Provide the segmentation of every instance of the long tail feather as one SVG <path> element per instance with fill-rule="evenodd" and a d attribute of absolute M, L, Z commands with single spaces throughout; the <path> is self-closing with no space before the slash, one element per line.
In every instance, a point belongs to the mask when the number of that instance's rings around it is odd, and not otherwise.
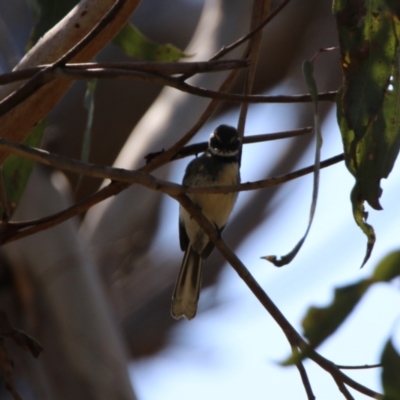
<path fill-rule="evenodd" d="M 184 316 L 188 320 L 192 319 L 196 314 L 201 284 L 202 266 L 202 260 L 199 254 L 193 250 L 189 243 L 189 245 L 184 256 L 182 264 L 173 294 L 172 300 L 171 313 L 174 318 L 178 319 Z"/>

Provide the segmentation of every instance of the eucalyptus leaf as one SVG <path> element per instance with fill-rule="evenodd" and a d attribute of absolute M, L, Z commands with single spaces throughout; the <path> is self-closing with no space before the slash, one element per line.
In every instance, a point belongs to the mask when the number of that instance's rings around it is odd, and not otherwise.
<path fill-rule="evenodd" d="M 304 243 L 310 230 L 315 213 L 317 203 L 319 183 L 320 161 L 320 156 L 322 144 L 322 135 L 320 127 L 318 100 L 318 91 L 316 82 L 313 73 L 313 65 L 311 61 L 306 60 L 303 64 L 303 73 L 313 102 L 314 110 L 314 127 L 316 143 L 315 147 L 314 168 L 314 176 L 312 198 L 310 209 L 308 225 L 304 234 L 292 250 L 287 254 L 281 257 L 278 257 L 274 255 L 270 255 L 262 257 L 264 259 L 271 262 L 276 266 L 280 267 L 289 264 L 295 257 Z"/>
<path fill-rule="evenodd" d="M 325 307 L 311 307 L 308 311 L 302 322 L 305 337 L 307 338 L 311 346 L 314 348 L 324 341 L 328 337 L 339 327 L 353 310 L 371 284 L 370 280 L 362 280 L 359 282 L 335 289 L 334 298 L 331 304 Z"/>
<path fill-rule="evenodd" d="M 400 251 L 396 251 L 389 254 L 382 260 L 379 263 L 375 269 L 372 277 L 375 281 L 388 282 L 395 278 L 400 276 Z"/>
<path fill-rule="evenodd" d="M 159 44 L 149 39 L 145 36 L 134 26 L 129 22 L 119 33 L 112 42 L 119 47 L 129 56 L 148 61 L 171 62 L 184 58 L 190 57 L 177 47 L 171 44 Z"/>
<path fill-rule="evenodd" d="M 382 400 L 396 400 L 400 399 L 400 356 L 394 347 L 392 341 L 388 340 L 381 357 L 382 371 L 382 384 L 384 391 L 384 396 Z"/>
<path fill-rule="evenodd" d="M 389 176 L 400 149 L 400 96 L 399 73 L 399 48 L 400 26 L 398 10 L 390 1 L 378 0 L 334 0 L 334 11 L 338 29 L 344 80 L 337 101 L 337 114 L 343 142 L 346 166 L 355 178 L 356 182 L 351 194 L 353 213 L 356 222 L 367 236 L 368 240 L 366 253 L 362 266 L 367 261 L 371 253 L 376 239 L 373 227 L 367 223 L 367 213 L 364 208 L 365 201 L 376 210 L 382 209 L 379 201 L 382 191 L 380 184 L 381 179 Z"/>
<path fill-rule="evenodd" d="M 43 35 L 60 21 L 73 7 L 79 3 L 79 0 L 30 0 L 28 3 L 31 7 L 35 15 L 37 22 L 31 34 L 30 41 L 28 45 L 28 48 L 32 47 Z"/>

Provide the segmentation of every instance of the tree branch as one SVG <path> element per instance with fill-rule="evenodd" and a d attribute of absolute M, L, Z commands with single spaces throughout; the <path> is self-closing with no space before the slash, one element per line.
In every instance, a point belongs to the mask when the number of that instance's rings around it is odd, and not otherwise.
<path fill-rule="evenodd" d="M 95 178 L 105 179 L 132 184 L 139 184 L 155 191 L 159 191 L 172 196 L 176 196 L 183 193 L 194 193 L 198 194 L 211 193 L 213 194 L 239 192 L 272 187 L 297 178 L 312 172 L 314 167 L 310 166 L 281 176 L 252 182 L 243 183 L 235 185 L 223 186 L 195 187 L 188 187 L 156 178 L 153 176 L 140 170 L 134 170 L 134 171 L 88 163 L 42 150 L 29 147 L 21 144 L 10 142 L 5 139 L 0 138 L 0 148 L 4 147 L 11 151 L 12 153 L 55 168 Z M 338 155 L 322 162 L 321 166 L 326 167 L 343 160 L 343 155 Z"/>
<path fill-rule="evenodd" d="M 313 127 L 298 128 L 300 129 L 286 131 L 277 133 L 262 134 L 258 135 L 246 136 L 243 139 L 243 144 L 250 144 L 267 141 L 289 138 L 298 136 L 309 133 L 313 131 Z M 202 142 L 191 145 L 186 146 L 179 151 L 171 160 L 176 160 L 184 158 L 188 156 L 195 155 L 205 151 L 208 145 L 208 142 Z M 159 152 L 149 153 L 144 157 L 147 163 L 164 153 L 164 151 L 157 151 Z"/>
<path fill-rule="evenodd" d="M 351 394 L 347 388 L 344 384 L 342 380 L 341 381 L 338 377 L 334 377 L 334 379 L 340 391 L 346 399 L 347 400 L 354 400 L 354 398 Z"/>
<path fill-rule="evenodd" d="M 242 44 L 251 38 L 257 33 L 261 30 L 279 14 L 286 6 L 291 0 L 284 0 L 281 4 L 274 9 L 260 24 L 249 33 L 230 45 L 224 47 L 209 60 L 214 60 L 218 59 L 222 57 Z"/>
<path fill-rule="evenodd" d="M 1 244 L 7 243 L 52 227 L 82 212 L 101 201 L 120 192 L 133 183 L 140 184 L 152 190 L 159 191 L 171 195 L 176 195 L 184 193 L 224 193 L 244 191 L 272 187 L 297 178 L 313 172 L 313 165 L 281 176 L 253 182 L 244 183 L 237 185 L 214 187 L 187 187 L 158 179 L 147 173 L 143 172 L 150 164 L 138 171 L 132 171 L 87 163 L 15 143 L 0 138 L 0 148 L 5 147 L 13 153 L 56 168 L 96 178 L 111 179 L 112 183 L 93 195 L 68 209 L 51 216 L 38 220 L 20 223 L 10 222 L 2 227 Z M 339 155 L 321 162 L 321 168 L 327 167 L 343 160 L 343 155 Z"/>
<path fill-rule="evenodd" d="M 301 361 L 296 364 L 296 366 L 298 370 L 304 387 L 307 395 L 308 400 L 315 400 L 315 396 L 312 390 L 312 388 L 308 377 L 307 372 L 302 361 Z M 292 347 L 292 352 L 295 358 L 296 357 L 297 357 L 299 352 L 297 347 Z"/>
<path fill-rule="evenodd" d="M 211 222 L 203 215 L 201 211 L 185 194 L 175 196 L 171 196 L 181 204 L 189 213 L 209 237 L 216 247 L 245 283 L 251 291 L 280 327 L 287 338 L 292 348 L 297 347 L 302 351 L 307 351 L 307 356 L 324 369 L 338 382 L 345 384 L 366 395 L 375 399 L 379 399 L 381 395 L 353 380 L 339 370 L 334 363 L 326 359 L 314 350 L 310 349 L 308 344 L 300 335 L 290 323 L 250 273 L 245 266 L 231 249 L 227 245 L 223 240 Z"/>
<path fill-rule="evenodd" d="M 250 65 L 246 72 L 246 77 L 243 91 L 244 95 L 250 95 L 252 91 L 257 63 L 261 44 L 262 35 L 262 31 L 260 28 L 249 40 L 246 52 L 247 53 L 247 57 L 250 61 Z M 254 0 L 251 19 L 251 29 L 253 30 L 266 18 L 269 13 L 270 7 L 270 0 Z M 241 138 L 243 140 L 246 120 L 247 116 L 248 106 L 248 102 L 242 102 L 241 104 L 238 123 L 238 131 Z"/>
<path fill-rule="evenodd" d="M 126 71 L 130 71 L 154 73 L 164 75 L 169 75 L 190 73 L 191 74 L 216 72 L 239 68 L 244 68 L 248 66 L 247 60 L 222 60 L 220 61 L 192 62 L 132 62 L 106 63 L 72 63 L 61 66 L 57 69 L 48 71 L 47 75 L 53 79 L 60 78 L 60 71 L 70 71 L 78 73 L 80 72 L 84 78 L 90 77 L 90 73 L 102 71 L 105 75 L 101 77 L 107 77 L 108 72 L 111 78 L 119 74 L 123 76 Z M 47 64 L 41 66 L 18 70 L 0 75 L 0 85 L 3 85 L 31 78 L 36 74 L 43 71 L 52 65 Z"/>
<path fill-rule="evenodd" d="M 364 369 L 369 369 L 378 368 L 382 367 L 382 364 L 363 365 L 357 366 L 353 366 L 337 365 L 336 363 L 336 367 L 339 369 L 357 370 Z"/>
<path fill-rule="evenodd" d="M 131 79 L 159 85 L 172 87 L 176 89 L 196 96 L 241 103 L 289 103 L 308 102 L 312 101 L 310 94 L 296 95 L 284 95 L 272 96 L 226 93 L 207 89 L 190 85 L 183 81 L 178 77 L 162 75 L 155 73 L 132 70 L 104 69 L 88 69 L 84 70 L 73 68 L 58 67 L 58 62 L 37 72 L 32 78 L 16 91 L 4 99 L 0 103 L 0 117 L 5 115 L 40 89 L 45 85 L 60 77 L 71 78 L 76 80 L 83 79 L 117 79 Z M 337 91 L 321 93 L 317 96 L 320 101 L 335 101 Z"/>

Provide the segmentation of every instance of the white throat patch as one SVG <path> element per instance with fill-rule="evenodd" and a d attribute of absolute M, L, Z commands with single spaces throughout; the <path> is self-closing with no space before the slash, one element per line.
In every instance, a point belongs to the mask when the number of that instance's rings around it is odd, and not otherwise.
<path fill-rule="evenodd" d="M 239 151 L 238 150 L 232 151 L 227 151 L 225 152 L 215 148 L 209 147 L 210 152 L 214 155 L 221 157 L 233 157 L 237 156 Z"/>

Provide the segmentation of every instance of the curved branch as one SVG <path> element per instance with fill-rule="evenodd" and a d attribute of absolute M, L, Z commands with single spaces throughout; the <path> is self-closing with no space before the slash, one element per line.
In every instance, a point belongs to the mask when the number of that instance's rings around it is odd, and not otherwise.
<path fill-rule="evenodd" d="M 49 66 L 38 72 L 23 86 L 12 94 L 0 102 L 0 117 L 6 114 L 29 98 L 45 85 L 61 77 L 77 80 L 82 79 L 131 79 L 164 86 L 168 86 L 187 93 L 201 97 L 246 104 L 249 103 L 287 103 L 312 102 L 310 94 L 294 95 L 281 95 L 273 96 L 227 93 L 190 85 L 183 81 L 178 77 L 173 77 L 151 72 L 146 72 L 137 70 L 117 69 L 83 69 Z M 318 94 L 319 101 L 335 101 L 337 90 Z"/>

